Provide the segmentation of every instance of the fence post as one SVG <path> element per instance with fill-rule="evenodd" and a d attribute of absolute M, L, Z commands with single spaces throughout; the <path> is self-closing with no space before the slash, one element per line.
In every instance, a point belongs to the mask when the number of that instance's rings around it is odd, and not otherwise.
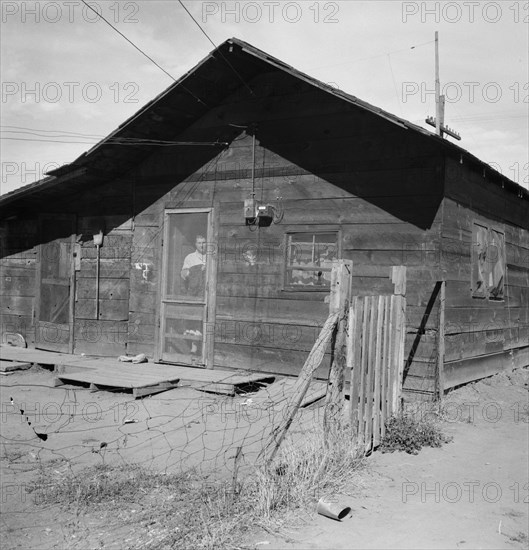
<path fill-rule="evenodd" d="M 331 274 L 331 290 L 329 308 L 329 314 L 338 313 L 338 321 L 336 335 L 333 348 L 332 359 L 327 390 L 323 423 L 325 434 L 329 434 L 332 429 L 336 424 L 337 419 L 341 419 L 344 405 L 344 392 L 346 357 L 346 340 L 350 297 L 351 293 L 353 261 L 340 259 L 334 262 Z"/>
<path fill-rule="evenodd" d="M 439 297 L 439 319 L 438 342 L 437 369 L 437 394 L 439 401 L 444 396 L 444 368 L 445 346 L 445 305 L 446 285 L 446 281 L 441 281 L 441 285 Z"/>
<path fill-rule="evenodd" d="M 331 313 L 327 319 L 299 375 L 293 388 L 284 412 L 284 417 L 278 426 L 272 430 L 268 441 L 259 455 L 258 459 L 264 457 L 267 464 L 272 462 L 285 436 L 297 413 L 305 395 L 310 385 L 313 375 L 322 362 L 327 346 L 331 340 L 338 318 L 338 313 Z"/>
<path fill-rule="evenodd" d="M 406 333 L 406 266 L 392 266 L 392 281 L 395 285 L 394 294 L 396 298 L 396 308 L 397 306 L 396 317 L 397 322 L 396 331 L 396 343 L 395 348 L 397 371 L 397 377 L 396 382 L 393 387 L 392 412 L 398 413 L 400 406 L 399 402 L 402 391 L 404 364 L 404 352 Z"/>

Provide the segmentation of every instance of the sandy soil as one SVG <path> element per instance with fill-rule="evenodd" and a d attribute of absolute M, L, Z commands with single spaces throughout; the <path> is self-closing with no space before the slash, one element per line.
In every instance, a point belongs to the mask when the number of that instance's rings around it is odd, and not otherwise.
<path fill-rule="evenodd" d="M 78 387 L 52 387 L 53 373 L 36 368 L 1 378 L 1 392 L 2 548 L 23 548 L 150 548 L 148 530 L 135 523 L 135 515 L 146 510 L 156 495 L 148 495 L 143 502 L 132 503 L 110 517 L 108 513 L 79 514 L 77 509 L 65 510 L 55 506 L 36 505 L 27 487 L 43 466 L 59 476 L 71 467 L 80 472 L 89 465 L 139 463 L 170 474 L 194 466 L 205 473 L 230 473 L 235 447 L 244 445 L 244 462 L 252 464 L 278 411 L 249 415 L 245 413 L 259 399 L 216 397 L 183 387 L 138 401 L 123 393 L 94 392 Z M 326 548 L 524 548 L 528 546 L 529 501 L 528 468 L 529 429 L 528 370 L 510 376 L 500 375 L 455 391 L 446 398 L 444 406 L 444 430 L 455 439 L 440 449 L 423 449 L 418 455 L 374 453 L 351 502 L 352 513 L 340 523 L 315 514 L 303 515 L 303 527 L 285 530 L 276 536 L 259 531 L 240 544 L 247 548 Z M 306 411 L 303 421 L 308 424 L 314 411 Z"/>
<path fill-rule="evenodd" d="M 368 460 L 369 466 L 360 497 L 345 499 L 353 511 L 341 522 L 313 514 L 310 523 L 297 530 L 289 530 L 288 539 L 274 538 L 261 534 L 252 541 L 262 543 L 255 548 L 282 549 L 411 549 L 508 549 L 529 547 L 529 412 L 528 373 L 526 369 L 510 375 L 502 374 L 456 390 L 446 397 L 443 407 L 445 421 L 444 432 L 453 436 L 453 441 L 440 448 L 424 448 L 417 456 L 399 452 L 390 454 L 374 453 Z"/>

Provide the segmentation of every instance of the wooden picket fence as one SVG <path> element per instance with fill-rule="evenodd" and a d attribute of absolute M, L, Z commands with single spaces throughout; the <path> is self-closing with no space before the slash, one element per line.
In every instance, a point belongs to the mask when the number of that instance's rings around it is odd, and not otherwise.
<path fill-rule="evenodd" d="M 383 296 L 356 296 L 352 298 L 349 313 L 349 326 L 347 346 L 347 366 L 350 371 L 350 406 L 353 431 L 359 445 L 364 447 L 366 454 L 379 444 L 385 433 L 385 421 L 399 410 L 404 362 L 404 355 L 406 298 L 402 295 L 385 295 Z"/>
<path fill-rule="evenodd" d="M 329 305 L 329 315 L 294 385 L 285 408 L 286 413 L 278 425 L 272 427 L 270 435 L 259 456 L 270 465 L 298 411 L 315 373 L 321 364 L 328 344 L 333 344 L 333 356 L 325 401 L 324 426 L 329 434 L 335 426 L 341 427 L 340 420 L 350 412 L 353 436 L 366 454 L 379 444 L 385 432 L 385 421 L 399 411 L 404 363 L 406 292 L 406 266 L 393 266 L 391 272 L 391 279 L 394 286 L 394 294 L 375 296 L 351 296 L 352 261 L 348 260 L 334 260 L 331 276 L 331 289 Z M 345 407 L 345 380 L 348 376 L 350 380 L 350 410 Z"/>

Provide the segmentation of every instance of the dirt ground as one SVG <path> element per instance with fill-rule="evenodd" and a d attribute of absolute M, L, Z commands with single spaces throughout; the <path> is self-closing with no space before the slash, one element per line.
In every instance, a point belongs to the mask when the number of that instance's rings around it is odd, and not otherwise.
<path fill-rule="evenodd" d="M 258 542 L 270 543 L 256 548 L 279 549 L 498 549 L 529 548 L 529 510 L 529 372 L 525 369 L 509 375 L 503 374 L 460 388 L 446 396 L 443 408 L 445 421 L 443 431 L 453 437 L 453 441 L 440 448 L 423 448 L 417 456 L 399 452 L 390 454 L 374 453 L 370 458 L 360 498 L 345 499 L 353 510 L 341 523 L 315 514 L 304 528 L 288 531 L 288 540 L 263 536 Z"/>
<path fill-rule="evenodd" d="M 17 549 L 156 548 L 148 530 L 134 521 L 134 516 L 147 507 L 153 495 L 147 495 L 144 502 L 132 503 L 116 513 L 79 513 L 79 509 L 37 504 L 27 488 L 43 468 L 59 476 L 71 469 L 78 471 L 95 464 L 140 464 L 171 474 L 193 466 L 213 478 L 220 472 L 229 475 L 236 447 L 243 446 L 245 464 L 253 463 L 278 410 L 263 414 L 267 401 L 259 402 L 259 396 L 217 397 L 182 387 L 135 402 L 127 393 L 94 392 L 74 386 L 53 387 L 53 373 L 37 368 L 1 378 L 1 449 L 2 488 L 1 547 Z M 502 374 L 459 389 L 446 396 L 443 406 L 443 430 L 454 439 L 439 449 L 424 448 L 418 455 L 374 453 L 369 459 L 354 497 L 348 497 L 351 513 L 340 523 L 307 511 L 290 527 L 274 534 L 258 530 L 240 543 L 240 548 L 291 549 L 388 548 L 528 548 L 529 515 L 529 416 L 528 369 L 510 375 Z M 309 423 L 316 410 L 304 412 L 304 422 Z M 258 404 L 260 413 L 250 412 Z"/>

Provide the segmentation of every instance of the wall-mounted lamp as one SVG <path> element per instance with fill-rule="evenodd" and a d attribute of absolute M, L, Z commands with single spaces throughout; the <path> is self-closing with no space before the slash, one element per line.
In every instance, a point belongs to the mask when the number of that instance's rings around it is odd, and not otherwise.
<path fill-rule="evenodd" d="M 98 247 L 102 246 L 103 242 L 103 232 L 101 229 L 98 233 L 93 235 L 93 238 L 94 244 L 97 248 Z"/>

